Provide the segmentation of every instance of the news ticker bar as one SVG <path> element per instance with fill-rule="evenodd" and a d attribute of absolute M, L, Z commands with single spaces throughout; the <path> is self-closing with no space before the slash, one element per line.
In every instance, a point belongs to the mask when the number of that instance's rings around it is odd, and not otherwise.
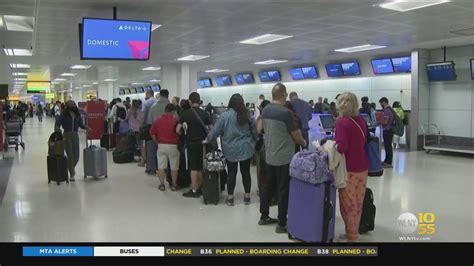
<path fill-rule="evenodd" d="M 349 256 L 364 257 L 371 256 L 378 256 L 378 247 L 353 247 L 349 246 L 345 247 L 247 247 L 185 247 L 143 246 L 47 246 L 25 246 L 23 249 L 23 257 L 124 257 L 143 257 L 200 256 L 312 256 L 316 257 Z"/>

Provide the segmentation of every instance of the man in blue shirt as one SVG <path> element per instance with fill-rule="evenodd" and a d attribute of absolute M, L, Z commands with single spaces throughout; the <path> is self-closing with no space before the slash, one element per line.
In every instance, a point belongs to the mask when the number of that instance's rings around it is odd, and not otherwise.
<path fill-rule="evenodd" d="M 299 98 L 296 92 L 291 92 L 289 96 L 292 104 L 302 124 L 302 133 L 303 137 L 306 141 L 306 143 L 309 143 L 309 135 L 308 137 L 309 127 L 308 123 L 312 118 L 312 111 L 310 106 L 309 103 L 303 100 L 299 99 Z"/>
<path fill-rule="evenodd" d="M 142 105 L 142 111 L 144 114 L 144 126 L 146 125 L 151 126 L 153 123 L 151 116 L 149 115 L 152 105 L 157 101 L 155 97 L 154 98 L 154 94 L 153 90 L 147 90 L 145 93 L 145 100 L 143 104 Z"/>

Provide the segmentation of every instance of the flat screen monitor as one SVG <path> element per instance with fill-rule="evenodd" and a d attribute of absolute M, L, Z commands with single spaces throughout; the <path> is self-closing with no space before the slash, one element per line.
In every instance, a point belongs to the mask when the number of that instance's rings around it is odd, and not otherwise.
<path fill-rule="evenodd" d="M 27 93 L 45 93 L 50 90 L 50 82 L 38 81 L 34 81 L 36 82 L 27 82 Z"/>
<path fill-rule="evenodd" d="M 451 61 L 447 61 L 449 62 L 431 63 L 427 64 L 426 67 L 429 81 L 451 81 L 456 80 L 455 64 Z"/>
<path fill-rule="evenodd" d="M 200 78 L 198 82 L 200 87 L 203 88 L 212 87 L 212 82 L 210 78 Z"/>
<path fill-rule="evenodd" d="M 387 74 L 392 73 L 394 72 L 393 68 L 392 61 L 390 58 L 386 58 L 384 59 L 378 59 L 372 60 L 371 64 L 372 62 L 373 73 L 377 75 L 378 74 Z"/>
<path fill-rule="evenodd" d="M 8 84 L 0 84 L 0 100 L 5 99 L 9 98 L 8 97 L 9 92 L 8 89 Z"/>
<path fill-rule="evenodd" d="M 216 77 L 216 82 L 218 86 L 228 86 L 232 85 L 232 80 L 230 75 L 221 75 Z"/>
<path fill-rule="evenodd" d="M 148 60 L 150 55 L 150 40 L 152 23 L 148 21 L 114 20 L 110 19 L 83 18 L 81 42 L 81 58 L 88 60 L 92 59 L 109 60 Z"/>
<path fill-rule="evenodd" d="M 471 75 L 471 79 L 474 80 L 474 59 L 470 59 L 470 65 Z"/>
<path fill-rule="evenodd" d="M 137 94 L 138 93 L 138 89 L 136 87 L 132 87 L 134 88 L 131 88 L 131 93 L 133 94 Z"/>
<path fill-rule="evenodd" d="M 162 87 L 158 84 L 154 84 L 156 85 L 152 85 L 151 87 L 154 92 L 159 92 L 161 88 Z"/>
<path fill-rule="evenodd" d="M 125 90 L 123 89 L 119 89 L 119 95 L 125 95 Z"/>
<path fill-rule="evenodd" d="M 302 69 L 303 75 L 305 79 L 311 79 L 318 78 L 317 70 L 315 66 L 308 66 L 306 67 L 302 67 Z"/>
<path fill-rule="evenodd" d="M 344 75 L 347 76 L 359 75 L 361 74 L 358 62 L 354 61 L 352 62 L 343 63 L 341 64 L 343 71 Z"/>
<path fill-rule="evenodd" d="M 328 77 L 341 77 L 344 75 L 343 70 L 341 64 L 326 64 L 325 66 Z"/>
<path fill-rule="evenodd" d="M 269 71 L 263 71 L 259 72 L 259 77 L 261 82 L 266 82 L 279 81 L 281 80 L 281 76 L 279 71 L 277 70 L 271 70 Z"/>
<path fill-rule="evenodd" d="M 237 84 L 241 85 L 244 84 L 250 84 L 255 83 L 255 81 L 252 73 L 241 73 L 236 75 L 236 80 Z"/>
<path fill-rule="evenodd" d="M 144 93 L 145 91 L 144 87 L 138 87 L 137 89 L 137 93 Z"/>
<path fill-rule="evenodd" d="M 290 74 L 293 80 L 303 80 L 304 78 L 304 77 L 303 73 L 302 68 L 293 68 L 291 69 L 290 70 Z"/>
<path fill-rule="evenodd" d="M 332 114 L 320 114 L 319 117 L 321 124 L 322 129 L 326 131 L 329 131 L 335 128 L 335 120 Z"/>
<path fill-rule="evenodd" d="M 400 57 L 390 59 L 392 60 L 393 68 L 395 73 L 410 73 L 411 71 L 411 56 L 408 56 L 404 57 Z"/>

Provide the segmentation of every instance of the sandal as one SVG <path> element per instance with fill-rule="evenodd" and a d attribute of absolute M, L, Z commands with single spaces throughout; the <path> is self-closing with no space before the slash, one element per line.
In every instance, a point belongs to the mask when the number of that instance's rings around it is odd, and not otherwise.
<path fill-rule="evenodd" d="M 176 185 L 177 186 L 171 186 L 171 191 L 176 191 L 182 189 L 180 187 Z"/>
<path fill-rule="evenodd" d="M 158 186 L 158 189 L 161 191 L 165 191 L 165 186 L 166 185 L 162 184 Z"/>

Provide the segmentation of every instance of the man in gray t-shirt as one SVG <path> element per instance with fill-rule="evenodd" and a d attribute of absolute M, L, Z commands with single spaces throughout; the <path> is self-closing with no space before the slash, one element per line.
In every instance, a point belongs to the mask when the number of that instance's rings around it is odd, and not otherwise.
<path fill-rule="evenodd" d="M 265 107 L 257 122 L 257 130 L 260 134 L 263 130 L 264 136 L 265 153 L 267 166 L 267 181 L 263 188 L 263 192 L 260 201 L 260 207 L 261 217 L 258 225 L 264 225 L 278 223 L 276 230 L 277 233 L 287 233 L 286 229 L 289 189 L 289 165 L 295 150 L 295 143 L 302 146 L 306 146 L 307 144 L 301 132 L 298 128 L 296 123 L 290 110 L 284 106 L 288 95 L 285 86 L 278 82 L 272 89 L 272 103 Z M 278 220 L 269 217 L 269 209 L 273 195 L 276 190 L 278 190 Z"/>

